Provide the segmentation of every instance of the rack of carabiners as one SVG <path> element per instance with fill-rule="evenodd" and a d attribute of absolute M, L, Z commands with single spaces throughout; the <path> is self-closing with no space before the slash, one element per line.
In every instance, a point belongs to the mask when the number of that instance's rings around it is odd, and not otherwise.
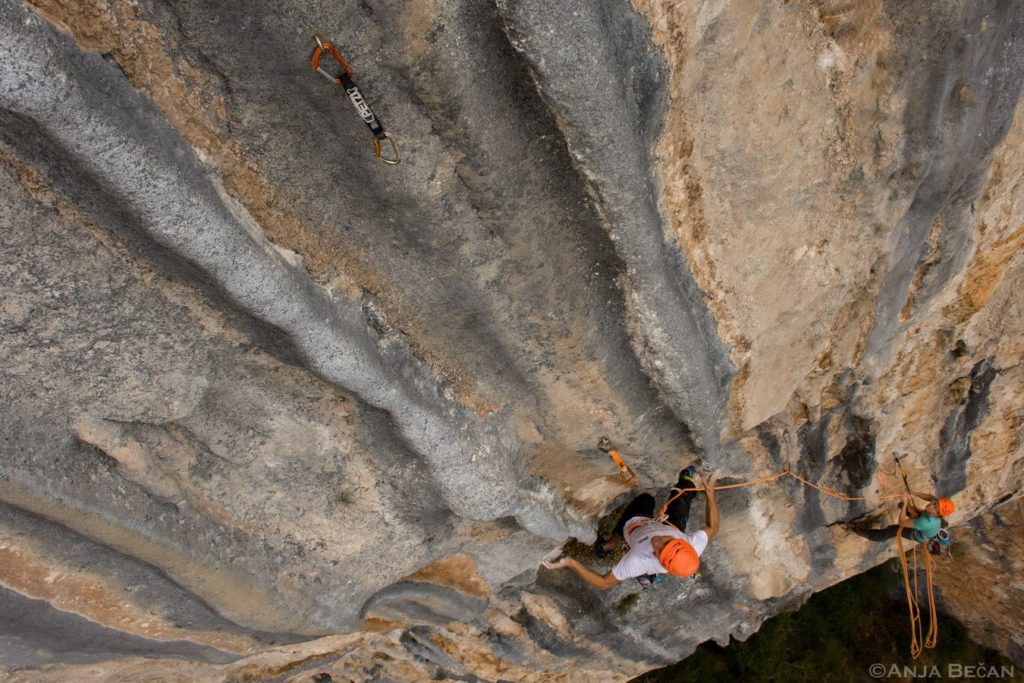
<path fill-rule="evenodd" d="M 379 118 L 377 117 L 353 80 L 353 71 L 333 44 L 325 41 L 318 35 L 313 35 L 316 45 L 313 50 L 311 61 L 312 70 L 344 89 L 356 112 L 368 127 L 373 135 L 375 157 L 387 164 L 400 164 L 401 158 L 395 138 L 385 130 Z M 342 70 L 336 77 L 319 64 L 325 51 L 338 63 Z M 392 153 L 392 157 L 382 156 L 382 144 L 383 140 L 389 141 Z"/>

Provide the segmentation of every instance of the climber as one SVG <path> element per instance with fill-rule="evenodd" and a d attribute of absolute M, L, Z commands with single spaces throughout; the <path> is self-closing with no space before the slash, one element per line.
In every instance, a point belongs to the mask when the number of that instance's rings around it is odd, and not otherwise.
<path fill-rule="evenodd" d="M 880 541 L 892 539 L 899 533 L 907 540 L 925 543 L 936 543 L 942 546 L 949 545 L 949 534 L 943 529 L 949 524 L 943 519 L 955 511 L 954 502 L 948 498 L 941 498 L 928 494 L 910 491 L 910 495 L 928 502 L 921 511 L 911 506 L 901 506 L 899 523 L 882 529 L 868 529 L 852 527 L 854 532 L 873 541 Z"/>
<path fill-rule="evenodd" d="M 701 476 L 701 481 L 706 493 L 706 526 L 690 536 L 684 532 L 692 501 L 696 495 L 694 479 L 697 470 L 692 465 L 681 471 L 673 492 L 682 493 L 671 498 L 666 510 L 667 522 L 655 520 L 655 498 L 648 493 L 641 494 L 627 505 L 609 539 L 598 538 L 594 548 L 599 557 L 619 547 L 625 541 L 630 549 L 608 573 L 599 574 L 573 558 L 564 558 L 543 564 L 550 569 L 570 568 L 590 586 L 603 590 L 611 587 L 626 579 L 667 573 L 677 576 L 692 576 L 699 568 L 699 557 L 718 532 L 719 514 L 714 488 L 719 475 Z"/>

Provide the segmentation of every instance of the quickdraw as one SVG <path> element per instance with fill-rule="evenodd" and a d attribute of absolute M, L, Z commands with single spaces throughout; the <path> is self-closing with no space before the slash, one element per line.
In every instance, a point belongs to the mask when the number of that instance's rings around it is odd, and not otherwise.
<path fill-rule="evenodd" d="M 395 138 L 387 132 L 352 79 L 353 73 L 351 68 L 338 51 L 331 43 L 324 41 L 318 36 L 314 36 L 316 46 L 313 51 L 311 62 L 312 70 L 344 89 L 359 116 L 369 128 L 374 137 L 373 141 L 375 157 L 388 164 L 393 165 L 400 163 L 401 158 Z M 325 51 L 330 54 L 343 70 L 337 76 L 333 76 L 324 68 L 320 66 L 321 57 Z M 384 139 L 390 143 L 393 154 L 390 158 L 382 156 L 382 148 L 381 143 Z"/>
<path fill-rule="evenodd" d="M 636 479 L 636 475 L 633 469 L 627 464 L 623 460 L 610 441 L 607 437 L 602 437 L 599 441 L 598 448 L 608 454 L 618 468 L 620 477 L 623 483 L 627 485 L 632 484 Z"/>
<path fill-rule="evenodd" d="M 893 456 L 899 472 L 901 476 L 908 494 L 912 494 L 909 484 L 907 474 L 903 467 L 898 455 L 894 454 Z"/>

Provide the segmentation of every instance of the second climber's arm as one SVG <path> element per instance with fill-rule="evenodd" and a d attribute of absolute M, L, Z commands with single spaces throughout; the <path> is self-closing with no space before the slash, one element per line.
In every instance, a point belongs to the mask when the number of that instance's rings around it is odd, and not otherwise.
<path fill-rule="evenodd" d="M 589 585 L 600 590 L 605 590 L 616 585 L 621 581 L 610 571 L 603 575 L 595 572 L 573 558 L 564 558 L 555 562 L 545 563 L 546 567 L 554 569 L 566 567 L 570 569 Z"/>

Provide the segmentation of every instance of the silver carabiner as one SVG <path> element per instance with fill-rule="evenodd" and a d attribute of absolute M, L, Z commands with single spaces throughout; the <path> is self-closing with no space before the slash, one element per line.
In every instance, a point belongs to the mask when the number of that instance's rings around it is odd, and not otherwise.
<path fill-rule="evenodd" d="M 393 158 L 387 158 L 382 155 L 382 147 L 379 139 L 374 138 L 374 143 L 375 157 L 387 164 L 392 165 L 398 165 L 401 161 L 401 156 L 395 138 L 388 132 L 384 132 L 383 136 L 390 142 L 393 154 Z"/>

